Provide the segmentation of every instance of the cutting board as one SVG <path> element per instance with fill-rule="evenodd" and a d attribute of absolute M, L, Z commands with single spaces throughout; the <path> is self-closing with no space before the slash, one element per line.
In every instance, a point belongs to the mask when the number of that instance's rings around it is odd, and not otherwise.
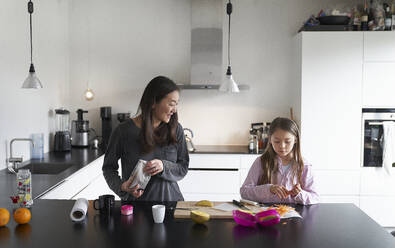
<path fill-rule="evenodd" d="M 174 213 L 174 218 L 179 219 L 190 218 L 190 212 L 193 210 L 196 210 L 205 212 L 209 214 L 211 219 L 233 219 L 232 211 L 226 211 L 215 209 L 211 207 L 203 207 L 197 206 L 195 205 L 196 201 L 179 201 L 181 202 L 177 202 L 176 208 L 187 208 L 192 210 L 187 210 L 176 209 Z M 258 207 L 247 206 L 254 212 L 259 212 L 260 208 Z M 213 202 L 214 206 L 216 206 L 224 203 L 226 202 Z"/>

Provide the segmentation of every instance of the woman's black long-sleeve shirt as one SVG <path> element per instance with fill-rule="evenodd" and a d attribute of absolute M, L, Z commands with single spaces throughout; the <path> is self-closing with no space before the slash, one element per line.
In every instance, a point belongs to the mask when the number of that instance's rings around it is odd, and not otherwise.
<path fill-rule="evenodd" d="M 152 152 L 146 154 L 142 154 L 139 141 L 139 137 L 141 129 L 137 127 L 133 120 L 129 119 L 118 126 L 112 133 L 106 152 L 102 169 L 105 178 L 109 186 L 122 200 L 129 201 L 133 200 L 148 201 L 182 201 L 184 200 L 179 188 L 177 181 L 181 180 L 188 172 L 189 158 L 182 126 L 179 123 L 176 130 L 177 143 L 164 146 L 156 146 Z M 158 159 L 163 162 L 163 171 L 151 178 L 141 197 L 137 199 L 130 194 L 121 190 L 121 184 L 128 179 L 139 159 L 147 160 Z M 119 158 L 122 166 L 122 177 L 119 176 L 118 170 L 119 166 L 118 162 Z"/>

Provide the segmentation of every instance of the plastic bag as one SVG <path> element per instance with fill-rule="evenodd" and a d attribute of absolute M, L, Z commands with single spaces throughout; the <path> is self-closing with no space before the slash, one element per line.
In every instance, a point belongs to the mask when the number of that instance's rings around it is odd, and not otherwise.
<path fill-rule="evenodd" d="M 145 189 L 145 188 L 149 181 L 151 177 L 151 176 L 143 171 L 144 168 L 147 162 L 143 160 L 140 159 L 137 163 L 135 167 L 130 176 L 131 179 L 132 177 L 132 183 L 129 188 L 134 188 L 138 183 L 140 187 L 139 189 Z"/>

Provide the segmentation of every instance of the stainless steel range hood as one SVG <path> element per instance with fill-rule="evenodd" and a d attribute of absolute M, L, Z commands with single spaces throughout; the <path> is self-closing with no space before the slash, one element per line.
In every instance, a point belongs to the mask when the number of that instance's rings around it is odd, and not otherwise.
<path fill-rule="evenodd" d="M 222 0 L 191 0 L 191 61 L 190 82 L 187 84 L 177 85 L 183 89 L 219 89 L 224 72 L 223 57 L 223 20 L 225 12 L 225 7 Z M 239 89 L 248 89 L 248 85 L 241 85 Z"/>

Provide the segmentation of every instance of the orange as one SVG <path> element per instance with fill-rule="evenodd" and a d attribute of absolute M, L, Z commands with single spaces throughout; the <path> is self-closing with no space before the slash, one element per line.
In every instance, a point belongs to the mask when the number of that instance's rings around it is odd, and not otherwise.
<path fill-rule="evenodd" d="M 29 222 L 31 218 L 31 213 L 29 209 L 25 208 L 19 208 L 15 210 L 14 215 L 14 219 L 17 223 L 21 224 L 25 224 Z"/>
<path fill-rule="evenodd" d="M 10 218 L 10 214 L 8 210 L 4 208 L 0 208 L 0 227 L 4 226 L 8 223 Z"/>

